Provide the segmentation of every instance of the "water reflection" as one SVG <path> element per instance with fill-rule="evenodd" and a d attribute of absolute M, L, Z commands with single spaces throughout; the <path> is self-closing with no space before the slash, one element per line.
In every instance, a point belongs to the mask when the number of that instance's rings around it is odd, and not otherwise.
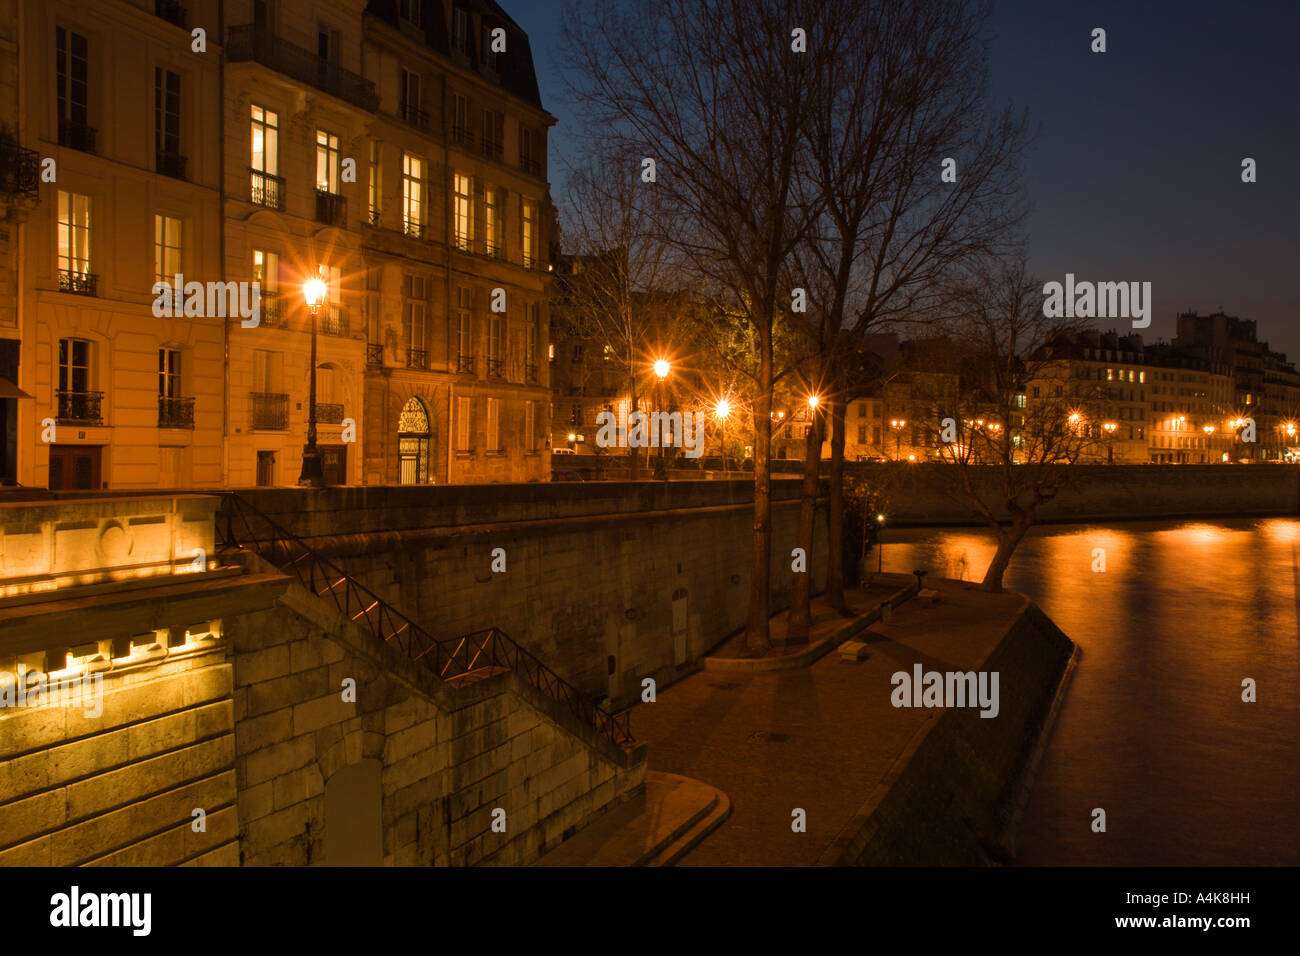
<path fill-rule="evenodd" d="M 1019 860 L 1031 864 L 1300 864 L 1300 817 L 1294 810 L 1300 787 L 1300 522 L 1288 518 L 1214 522 L 1145 522 L 1036 528 L 1021 544 L 1006 575 L 1005 585 L 1032 596 L 1084 652 L 1039 774 L 1019 835 Z M 885 570 L 929 569 L 933 574 L 979 581 L 995 549 L 992 536 L 967 529 L 893 529 L 884 546 Z M 1107 833 L 1091 832 L 1092 811 L 1099 806 L 1107 812 Z M 1257 681 L 1257 703 L 1241 702 L 1244 678 Z"/>

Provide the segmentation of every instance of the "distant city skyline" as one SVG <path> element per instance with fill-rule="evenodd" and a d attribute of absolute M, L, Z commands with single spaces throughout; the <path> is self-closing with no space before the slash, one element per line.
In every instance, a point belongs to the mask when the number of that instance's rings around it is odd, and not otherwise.
<path fill-rule="evenodd" d="M 1300 294 L 1291 282 L 1300 248 L 1300 127 L 1293 121 L 1300 98 L 1300 73 L 1294 66 L 1293 38 L 1300 33 L 1300 5 L 1264 2 L 1233 8 L 1209 2 L 1130 4 L 1114 0 L 1070 5 L 1007 0 L 995 3 L 990 50 L 993 98 L 1027 107 L 1036 139 L 1025 161 L 1027 195 L 1034 207 L 1027 224 L 1032 272 L 1044 282 L 1061 281 L 1067 272 L 1091 281 L 1150 281 L 1154 292 L 1151 327 L 1134 330 L 1099 321 L 1099 330 L 1136 331 L 1148 342 L 1173 339 L 1178 312 L 1224 313 L 1258 321 L 1259 337 L 1293 360 L 1300 358 Z M 530 36 L 544 106 L 559 120 L 551 135 L 551 180 L 556 203 L 563 204 L 567 167 L 578 145 L 577 120 L 560 78 L 560 25 L 566 0 L 504 0 L 505 9 Z M 1091 53 L 1091 33 L 1096 26 L 1107 30 L 1107 53 Z M 1241 161 L 1248 156 L 1258 163 L 1258 182 L 1241 182 Z"/>

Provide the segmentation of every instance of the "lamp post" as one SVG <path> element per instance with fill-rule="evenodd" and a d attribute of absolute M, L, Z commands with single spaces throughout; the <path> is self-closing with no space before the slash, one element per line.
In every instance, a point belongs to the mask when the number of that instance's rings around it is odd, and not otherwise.
<path fill-rule="evenodd" d="M 1117 423 L 1111 422 L 1105 422 L 1102 426 L 1107 435 L 1108 455 L 1108 464 L 1113 464 L 1113 437 L 1117 427 Z"/>
<path fill-rule="evenodd" d="M 730 402 L 724 398 L 716 401 L 714 412 L 720 423 L 720 453 L 722 461 L 722 470 L 725 474 L 727 467 L 726 447 L 725 443 L 727 422 L 731 409 Z"/>
<path fill-rule="evenodd" d="M 317 328 L 319 312 L 329 289 L 323 278 L 323 268 L 318 268 L 317 275 L 304 283 L 303 294 L 312 320 L 310 353 L 309 410 L 307 442 L 303 449 L 302 464 L 298 485 L 304 487 L 324 488 L 326 484 L 321 454 L 317 446 L 316 398 L 317 390 Z"/>
<path fill-rule="evenodd" d="M 1212 437 L 1216 429 L 1214 425 L 1210 424 L 1205 424 L 1202 429 L 1206 436 L 1206 449 L 1208 453 L 1212 451 L 1211 443 Z M 1207 458 L 1211 457 L 1207 454 Z"/>
<path fill-rule="evenodd" d="M 665 358 L 654 361 L 653 370 L 657 378 L 658 406 L 661 413 L 666 411 L 664 402 L 665 382 L 671 368 L 670 364 Z M 662 431 L 661 427 L 655 439 L 659 446 L 659 455 L 656 461 L 657 477 L 666 481 L 668 477 Z"/>
<path fill-rule="evenodd" d="M 878 574 L 883 572 L 883 529 L 885 522 L 885 514 L 877 514 L 876 518 L 879 529 L 877 535 L 878 567 Z"/>
<path fill-rule="evenodd" d="M 890 422 L 891 428 L 895 431 L 896 443 L 896 459 L 901 457 L 901 434 L 903 429 L 906 425 L 906 420 L 902 419 L 895 419 Z"/>

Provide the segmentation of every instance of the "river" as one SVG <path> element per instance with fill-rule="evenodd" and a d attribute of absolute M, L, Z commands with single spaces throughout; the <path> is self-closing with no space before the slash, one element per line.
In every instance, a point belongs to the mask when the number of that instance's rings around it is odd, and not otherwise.
<path fill-rule="evenodd" d="M 1138 522 L 1033 528 L 1012 559 L 1004 584 L 1033 598 L 1083 651 L 1038 774 L 1017 839 L 1017 863 L 1043 865 L 1300 865 L 1300 528 L 1300 521 L 1288 519 Z M 898 528 L 885 531 L 884 570 L 928 569 L 933 575 L 980 580 L 994 549 L 991 537 L 973 528 Z M 1106 810 L 1106 832 L 1092 832 L 1094 808 Z M 1257 702 L 1242 702 L 1244 678 L 1256 682 Z M 1099 548 L 1104 552 L 1104 571 L 1096 570 Z"/>

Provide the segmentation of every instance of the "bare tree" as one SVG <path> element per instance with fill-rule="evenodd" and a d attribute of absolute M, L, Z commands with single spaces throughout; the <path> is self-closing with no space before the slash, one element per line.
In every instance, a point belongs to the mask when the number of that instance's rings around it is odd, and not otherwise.
<path fill-rule="evenodd" d="M 862 343 L 873 331 L 904 318 L 913 323 L 934 312 L 939 279 L 961 261 L 1003 247 L 1024 212 L 1019 199 L 1018 159 L 1025 140 L 1025 120 L 989 106 L 986 45 L 988 4 L 974 0 L 827 0 L 824 16 L 828 33 L 816 37 L 815 104 L 804 127 L 796 195 L 820 213 L 793 254 L 795 279 L 807 292 L 810 309 L 802 317 L 811 356 L 805 365 L 830 418 L 828 599 L 843 610 L 843 473 L 845 406 L 871 382 L 870 367 L 862 362 Z M 821 438 L 806 457 L 799 544 L 811 554 L 812 518 L 820 466 Z M 790 615 L 791 636 L 807 635 L 811 585 L 796 580 Z"/>
<path fill-rule="evenodd" d="M 570 173 L 563 207 L 565 244 L 573 255 L 565 258 L 569 267 L 557 277 L 557 299 L 563 303 L 562 318 L 568 333 L 598 341 L 606 350 L 597 368 L 613 370 L 626 388 L 630 412 L 637 412 L 651 387 L 654 342 L 669 340 L 682 318 L 675 302 L 673 283 L 680 277 L 680 264 L 673 259 L 673 247 L 657 233 L 655 211 L 648 207 L 657 199 L 655 191 L 639 187 L 634 175 L 599 157 Z M 628 447 L 631 478 L 639 477 L 640 448 Z"/>
<path fill-rule="evenodd" d="M 588 131 L 605 144 L 648 189 L 660 190 L 658 234 L 673 241 L 689 263 L 692 284 L 714 303 L 743 317 L 755 333 L 757 348 L 754 399 L 754 533 L 746 645 L 757 653 L 769 646 L 771 554 L 770 413 L 774 375 L 773 328 L 790 291 L 788 258 L 814 211 L 802 204 L 794 189 L 802 123 L 813 109 L 810 58 L 792 42 L 792 26 L 817 36 L 824 20 L 819 0 L 643 0 L 623 3 L 579 2 L 569 9 L 565 27 L 573 86 L 585 109 Z"/>
<path fill-rule="evenodd" d="M 1100 398 L 1097 383 L 1069 376 L 1069 367 L 1052 347 L 1083 330 L 1077 322 L 1044 317 L 1041 283 L 1028 278 L 1023 259 L 979 268 L 957 284 L 951 302 L 955 314 L 950 326 L 961 361 L 948 394 L 930 393 L 930 417 L 942 466 L 938 470 L 967 501 L 973 513 L 996 532 L 998 547 L 981 583 L 984 590 L 999 591 L 1013 552 L 1037 518 L 1040 506 L 1054 497 L 1073 478 L 1073 466 L 1100 443 Z"/>

